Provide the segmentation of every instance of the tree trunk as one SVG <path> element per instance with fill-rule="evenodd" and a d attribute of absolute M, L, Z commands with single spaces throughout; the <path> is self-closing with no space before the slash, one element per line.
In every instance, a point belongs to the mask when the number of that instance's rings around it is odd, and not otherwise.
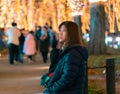
<path fill-rule="evenodd" d="M 28 25 L 29 29 L 28 27 L 29 30 L 34 30 L 34 26 L 35 28 L 34 24 L 35 26 L 34 21 L 34 2 L 35 4 L 34 0 L 28 0 L 28 13 L 27 17 Z"/>
<path fill-rule="evenodd" d="M 89 54 L 96 55 L 106 54 L 106 50 L 105 39 L 105 16 L 104 5 L 100 5 L 95 4 L 91 5 L 90 14 L 91 15 L 90 22 L 90 39 L 88 47 L 89 53 Z"/>

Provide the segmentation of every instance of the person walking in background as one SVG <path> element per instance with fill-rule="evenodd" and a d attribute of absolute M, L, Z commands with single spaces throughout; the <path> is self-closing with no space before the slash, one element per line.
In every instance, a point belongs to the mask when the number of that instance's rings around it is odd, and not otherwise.
<path fill-rule="evenodd" d="M 53 49 L 57 47 L 58 43 L 58 33 L 54 31 L 53 30 L 52 37 L 53 37 L 51 46 L 52 48 Z"/>
<path fill-rule="evenodd" d="M 50 44 L 49 39 L 50 41 L 50 37 L 48 33 L 48 29 L 45 25 L 44 27 L 43 25 L 40 38 L 40 52 L 42 56 L 44 64 L 45 63 L 47 62 L 49 49 Z"/>
<path fill-rule="evenodd" d="M 36 26 L 35 36 L 36 44 L 36 48 L 39 53 L 40 40 L 41 32 L 42 27 L 40 26 Z"/>
<path fill-rule="evenodd" d="M 36 44 L 35 39 L 33 34 L 35 33 L 32 31 L 28 32 L 28 34 L 26 36 L 23 49 L 24 54 L 28 57 L 28 63 L 34 63 L 33 58 L 33 57 L 36 53 Z"/>
<path fill-rule="evenodd" d="M 10 64 L 14 64 L 14 60 L 18 61 L 19 59 L 19 43 L 20 31 L 16 28 L 17 24 L 14 22 L 13 21 L 12 25 L 13 26 L 6 31 L 6 35 L 8 38 L 8 42 L 9 56 L 9 60 Z"/>
<path fill-rule="evenodd" d="M 23 49 L 25 38 L 25 29 L 21 29 L 20 32 L 21 32 L 21 36 L 19 38 L 19 60 L 22 64 L 23 62 Z"/>
<path fill-rule="evenodd" d="M 86 48 L 82 46 L 79 34 L 79 32 L 77 24 L 71 21 L 64 21 L 66 22 L 62 22 L 59 26 L 59 41 L 61 44 L 62 45 L 60 51 L 61 52 L 59 58 L 58 63 L 54 71 L 52 76 L 46 85 L 46 89 L 43 92 L 43 94 L 84 94 L 84 90 L 86 74 L 86 62 L 88 58 L 88 52 Z"/>
<path fill-rule="evenodd" d="M 49 39 L 50 43 L 50 47 L 52 45 L 53 39 L 53 30 L 51 25 L 49 28 L 48 26 L 48 33 L 50 37 L 50 41 Z"/>

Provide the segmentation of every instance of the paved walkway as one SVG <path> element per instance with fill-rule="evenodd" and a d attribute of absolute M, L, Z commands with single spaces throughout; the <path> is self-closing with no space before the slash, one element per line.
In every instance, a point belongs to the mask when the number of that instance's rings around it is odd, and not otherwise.
<path fill-rule="evenodd" d="M 49 62 L 45 63 L 47 64 L 42 63 L 41 57 L 39 56 L 37 56 L 36 62 L 33 64 L 28 64 L 26 58 L 24 61 L 26 62 L 22 64 L 17 63 L 13 65 L 11 65 L 8 63 L 8 59 L 9 58 L 5 57 L 0 58 L 0 94 L 36 94 L 43 91 L 44 88 L 39 85 L 40 81 L 40 76 L 46 72 L 49 66 Z"/>
<path fill-rule="evenodd" d="M 24 63 L 22 64 L 17 63 L 13 65 L 10 65 L 8 62 L 8 57 L 6 56 L 7 57 L 3 57 L 1 58 L 0 56 L 0 94 L 36 94 L 42 92 L 44 88 L 39 85 L 40 81 L 40 79 L 41 75 L 45 73 L 48 70 L 49 66 L 49 59 L 48 62 L 45 64 L 43 63 L 40 56 L 38 54 L 36 57 L 36 62 L 33 64 L 28 64 L 26 57 L 24 60 Z M 105 89 L 106 85 L 105 87 L 105 77 L 102 77 L 102 78 L 98 76 L 92 75 L 94 76 L 90 75 L 92 76 L 89 75 L 89 80 L 93 80 L 93 83 L 96 83 L 96 85 L 104 89 Z M 120 94 L 120 81 L 117 81 L 116 86 L 116 94 Z"/>

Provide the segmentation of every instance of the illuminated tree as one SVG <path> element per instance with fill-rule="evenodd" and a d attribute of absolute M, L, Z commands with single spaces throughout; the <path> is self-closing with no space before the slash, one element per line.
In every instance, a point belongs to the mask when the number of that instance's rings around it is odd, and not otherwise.
<path fill-rule="evenodd" d="M 80 9 L 80 2 L 76 3 L 75 2 L 80 1 L 82 0 L 1 0 L 0 1 L 0 27 L 10 27 L 12 22 L 14 21 L 18 23 L 18 26 L 19 28 L 34 29 L 34 26 L 37 25 L 43 25 L 47 22 L 51 25 L 52 25 L 55 30 L 57 30 L 58 25 L 63 21 L 66 20 L 73 20 L 72 13 L 69 3 L 69 2 L 74 1 L 74 2 L 75 5 L 78 10 Z M 114 32 L 114 19 L 116 16 L 116 21 L 119 26 L 120 24 L 120 5 L 119 0 L 108 0 L 105 6 L 105 10 L 107 13 L 110 25 L 110 32 Z M 82 32 L 86 34 L 85 29 L 89 29 L 89 17 L 90 19 L 89 12 L 89 7 L 88 0 L 83 0 L 82 1 L 85 5 L 82 11 L 83 13 L 83 15 L 81 15 L 82 28 Z M 119 32 L 120 31 L 120 27 L 118 27 Z M 112 10 L 114 11 L 111 11 Z"/>

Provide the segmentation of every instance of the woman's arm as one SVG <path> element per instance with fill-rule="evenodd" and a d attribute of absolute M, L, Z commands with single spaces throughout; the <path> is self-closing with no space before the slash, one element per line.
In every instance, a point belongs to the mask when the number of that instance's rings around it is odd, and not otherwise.
<path fill-rule="evenodd" d="M 81 56 L 75 53 L 71 53 L 66 57 L 65 64 L 63 70 L 63 74 L 62 74 L 60 79 L 53 83 L 49 88 L 50 91 L 58 91 L 69 87 L 72 86 L 73 82 L 74 84 L 76 80 L 80 71 L 79 72 L 80 68 L 80 64 L 82 61 L 82 60 Z"/>

